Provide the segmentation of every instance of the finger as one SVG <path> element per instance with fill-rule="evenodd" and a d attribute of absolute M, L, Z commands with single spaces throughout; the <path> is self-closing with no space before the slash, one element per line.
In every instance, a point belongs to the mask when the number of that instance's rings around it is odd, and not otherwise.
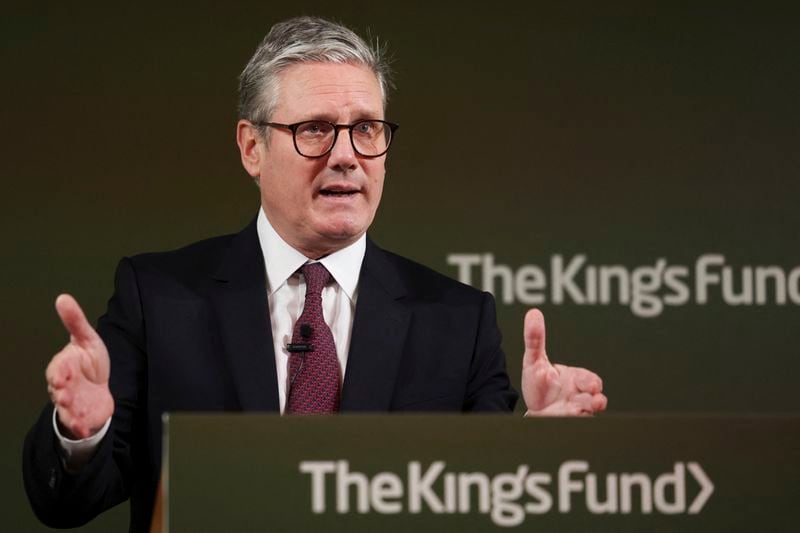
<path fill-rule="evenodd" d="M 578 416 L 588 414 L 586 410 L 579 404 L 562 400 L 553 403 L 542 409 L 538 410 L 534 410 L 528 409 L 526 416 L 541 417 L 551 417 L 556 416 L 560 417 L 567 416 Z"/>
<path fill-rule="evenodd" d="M 545 324 L 543 314 L 537 309 L 532 309 L 527 312 L 524 322 L 524 332 L 525 352 L 523 364 L 531 364 L 539 360 L 547 361 L 545 342 Z"/>
<path fill-rule="evenodd" d="M 79 420 L 75 418 L 65 410 L 58 410 L 58 423 L 63 436 L 68 439 L 77 440 L 87 438 L 90 434 L 86 425 Z"/>
<path fill-rule="evenodd" d="M 594 412 L 600 412 L 605 411 L 608 401 L 607 397 L 603 394 L 594 394 L 592 397 L 592 407 Z"/>
<path fill-rule="evenodd" d="M 80 345 L 84 345 L 90 342 L 94 342 L 99 338 L 95 330 L 91 327 L 78 303 L 71 295 L 65 294 L 61 294 L 56 299 L 55 306 L 63 324 L 72 337 L 73 341 Z"/>
<path fill-rule="evenodd" d="M 67 351 L 70 348 L 68 347 L 54 357 L 51 361 L 46 370 L 46 380 L 49 386 L 51 386 L 56 389 L 63 387 L 72 378 L 72 371 L 71 366 L 69 363 Z"/>
<path fill-rule="evenodd" d="M 574 368 L 575 373 L 574 376 L 576 386 L 579 391 L 594 394 L 602 392 L 603 386 L 602 379 L 595 373 L 583 368 Z"/>
<path fill-rule="evenodd" d="M 91 436 L 91 432 L 89 428 L 83 423 L 76 421 L 71 424 L 69 430 L 76 436 L 76 440 L 80 440 L 85 439 Z"/>
<path fill-rule="evenodd" d="M 54 391 L 53 396 L 54 403 L 59 407 L 68 409 L 72 404 L 73 400 L 73 396 L 72 392 L 68 389 L 62 389 Z"/>
<path fill-rule="evenodd" d="M 580 393 L 572 396 L 568 401 L 570 410 L 570 414 L 590 413 L 594 412 L 593 406 L 593 395 L 586 393 Z"/>

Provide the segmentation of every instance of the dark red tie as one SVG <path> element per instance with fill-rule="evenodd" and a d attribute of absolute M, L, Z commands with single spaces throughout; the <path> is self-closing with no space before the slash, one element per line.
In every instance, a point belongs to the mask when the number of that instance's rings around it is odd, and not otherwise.
<path fill-rule="evenodd" d="M 331 280 L 331 275 L 321 263 L 305 264 L 301 269 L 306 283 L 306 293 L 304 307 L 301 315 L 294 326 L 292 344 L 309 347 L 308 351 L 291 353 L 289 359 L 289 382 L 286 412 L 300 414 L 331 413 L 339 410 L 341 373 L 334 340 L 331 332 L 324 320 L 322 308 L 322 289 Z"/>

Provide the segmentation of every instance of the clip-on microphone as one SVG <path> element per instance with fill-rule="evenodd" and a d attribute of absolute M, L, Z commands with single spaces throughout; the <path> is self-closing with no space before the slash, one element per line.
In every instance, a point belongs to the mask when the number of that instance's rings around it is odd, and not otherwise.
<path fill-rule="evenodd" d="M 287 343 L 286 348 L 289 353 L 301 353 L 314 351 L 313 345 L 307 342 L 302 342 L 300 343 Z M 307 341 L 312 334 L 313 330 L 309 324 L 300 324 L 300 335 L 303 341 Z"/>

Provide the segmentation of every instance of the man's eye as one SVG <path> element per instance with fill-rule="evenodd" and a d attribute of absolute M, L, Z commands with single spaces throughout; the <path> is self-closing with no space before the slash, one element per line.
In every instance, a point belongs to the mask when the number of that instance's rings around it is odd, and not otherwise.
<path fill-rule="evenodd" d="M 324 135 L 330 131 L 330 125 L 323 122 L 308 122 L 299 126 L 297 130 L 298 134 L 306 136 L 313 136 Z"/>
<path fill-rule="evenodd" d="M 372 121 L 365 121 L 357 124 L 354 129 L 357 134 L 364 135 L 372 136 L 378 133 L 380 130 L 381 123 Z"/>

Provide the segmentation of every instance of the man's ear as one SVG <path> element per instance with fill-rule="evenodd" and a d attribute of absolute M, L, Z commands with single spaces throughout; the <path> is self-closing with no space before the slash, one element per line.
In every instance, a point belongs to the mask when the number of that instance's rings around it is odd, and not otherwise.
<path fill-rule="evenodd" d="M 259 147 L 263 142 L 256 127 L 252 125 L 249 121 L 243 119 L 238 121 L 237 125 L 236 138 L 240 153 L 242 165 L 248 174 L 256 180 L 259 178 L 261 159 L 263 156 L 263 152 Z"/>

